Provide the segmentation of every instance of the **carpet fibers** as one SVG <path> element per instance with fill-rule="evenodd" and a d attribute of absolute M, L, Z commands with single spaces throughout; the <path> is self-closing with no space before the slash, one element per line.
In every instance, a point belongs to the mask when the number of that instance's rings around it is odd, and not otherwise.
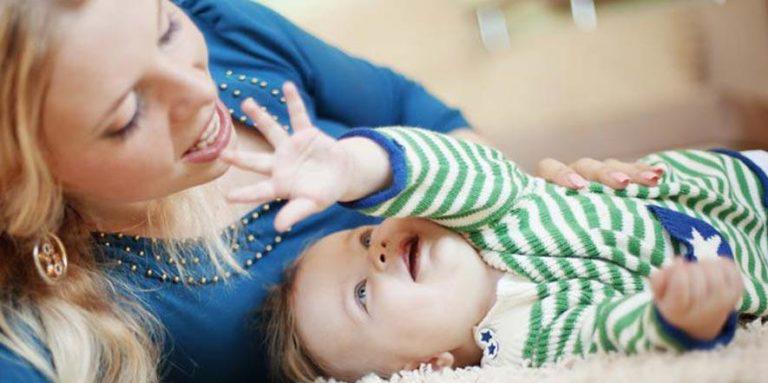
<path fill-rule="evenodd" d="M 768 382 L 768 325 L 755 321 L 740 328 L 734 340 L 729 346 L 711 351 L 699 351 L 676 355 L 669 353 L 652 353 L 641 355 L 627 356 L 616 354 L 593 355 L 583 360 L 570 360 L 562 362 L 555 366 L 537 369 L 528 369 L 517 367 L 491 368 L 480 368 L 476 367 L 454 370 L 432 371 L 425 369 L 419 371 L 403 372 L 386 380 L 371 376 L 361 379 L 360 383 L 443 383 L 475 382 L 490 383 L 541 383 L 578 382 L 591 383 L 606 382 L 683 383 Z"/>

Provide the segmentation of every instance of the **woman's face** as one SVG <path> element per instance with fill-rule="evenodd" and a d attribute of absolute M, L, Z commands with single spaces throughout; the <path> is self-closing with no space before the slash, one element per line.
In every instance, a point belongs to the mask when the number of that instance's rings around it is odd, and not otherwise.
<path fill-rule="evenodd" d="M 107 206 L 140 202 L 162 197 L 215 179 L 227 170 L 227 165 L 217 159 L 223 148 L 235 146 L 236 139 L 229 114 L 218 100 L 216 87 L 208 71 L 208 53 L 202 34 L 183 12 L 168 0 L 136 0 L 129 2 L 114 0 L 88 0 L 81 6 L 65 11 L 57 38 L 59 44 L 54 58 L 52 78 L 44 106 L 42 137 L 48 161 L 57 180 L 62 183 L 66 193 L 80 203 Z"/>

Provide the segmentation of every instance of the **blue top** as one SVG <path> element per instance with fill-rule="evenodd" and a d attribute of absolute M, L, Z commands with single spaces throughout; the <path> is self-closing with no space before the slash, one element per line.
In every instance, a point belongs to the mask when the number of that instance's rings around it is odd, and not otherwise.
<path fill-rule="evenodd" d="M 153 252 L 150 239 L 95 235 L 94 240 L 114 266 L 113 272 L 136 286 L 135 292 L 167 329 L 163 370 L 164 382 L 248 382 L 263 381 L 267 364 L 261 346 L 262 337 L 254 328 L 254 312 L 265 296 L 268 286 L 278 281 L 285 265 L 299 255 L 306 245 L 326 234 L 376 221 L 337 205 L 299 224 L 290 232 L 280 236 L 273 229 L 273 217 L 281 202 L 261 206 L 243 217 L 236 230 L 235 257 L 250 273 L 247 277 L 234 275 L 229 283 L 222 283 L 205 255 L 191 243 L 189 253 L 183 256 L 192 284 L 173 283 L 181 279 L 162 251 Z M 203 32 L 210 51 L 210 70 L 219 87 L 222 100 L 230 107 L 235 119 L 242 119 L 238 104 L 246 97 L 252 96 L 284 124 L 288 124 L 287 112 L 280 89 L 283 82 L 290 80 L 297 84 L 314 123 L 327 133 L 337 137 L 352 127 L 392 125 L 418 126 L 444 132 L 469 125 L 459 112 L 445 106 L 417 84 L 392 71 L 349 56 L 306 33 L 273 11 L 248 0 L 175 0 Z M 46 382 L 44 378 L 24 361 L 0 345 L 0 382 Z"/>

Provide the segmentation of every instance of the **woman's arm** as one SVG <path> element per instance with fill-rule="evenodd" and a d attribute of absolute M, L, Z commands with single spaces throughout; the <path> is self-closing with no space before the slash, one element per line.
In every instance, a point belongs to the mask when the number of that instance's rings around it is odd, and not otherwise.
<path fill-rule="evenodd" d="M 392 70 L 350 55 L 303 30 L 279 14 L 264 6 L 249 0 L 200 0 L 187 6 L 194 13 L 216 13 L 203 18 L 215 24 L 214 28 L 223 37 L 263 65 L 276 67 L 301 89 L 309 111 L 315 118 L 332 120 L 349 127 L 402 126 L 414 126 L 446 133 L 459 128 L 467 128 L 471 126 L 457 109 L 449 107 L 435 97 L 419 84 Z"/>

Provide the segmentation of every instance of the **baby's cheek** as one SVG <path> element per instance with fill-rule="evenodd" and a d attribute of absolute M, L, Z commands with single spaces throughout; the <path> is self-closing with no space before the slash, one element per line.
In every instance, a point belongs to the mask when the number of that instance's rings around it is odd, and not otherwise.
<path fill-rule="evenodd" d="M 383 308 L 385 316 L 402 329 L 411 332 L 421 332 L 428 328 L 434 327 L 435 320 L 439 318 L 445 313 L 444 300 L 439 296 L 429 289 L 422 287 L 415 288 L 393 288 L 386 292 L 386 300 L 388 304 Z"/>
<path fill-rule="evenodd" d="M 459 275 L 464 274 L 468 272 L 467 267 L 475 268 L 480 260 L 479 255 L 464 238 L 454 233 L 453 235 L 448 236 L 444 236 L 435 242 L 432 252 L 430 261 L 434 263 L 434 276 L 433 281 L 437 282 L 454 280 Z"/>
<path fill-rule="evenodd" d="M 468 326 L 463 326 L 462 320 L 463 316 L 451 312 L 459 308 L 453 307 L 443 299 L 427 289 L 411 291 L 408 299 L 401 299 L 394 305 L 388 307 L 386 329 L 380 332 L 388 334 L 381 340 L 392 348 L 389 352 L 401 356 L 410 355 L 412 359 L 434 354 L 446 350 L 446 344 L 452 344 L 457 335 L 466 334 Z"/>

